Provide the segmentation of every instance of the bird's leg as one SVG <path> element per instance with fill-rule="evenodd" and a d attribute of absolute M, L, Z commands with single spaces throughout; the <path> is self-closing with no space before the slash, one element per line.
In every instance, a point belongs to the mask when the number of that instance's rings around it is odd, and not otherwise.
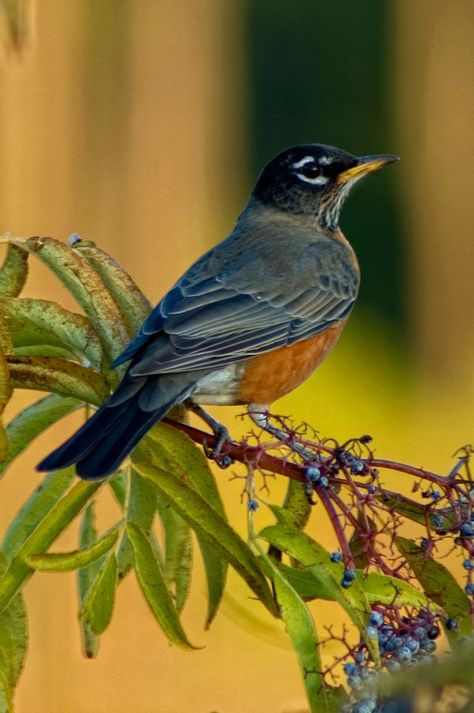
<path fill-rule="evenodd" d="M 217 463 L 221 468 L 227 468 L 232 464 L 233 460 L 229 455 L 221 452 L 223 447 L 226 442 L 231 440 L 228 429 L 221 423 L 215 419 L 206 411 L 200 406 L 190 399 L 186 400 L 186 407 L 197 415 L 211 428 L 216 439 L 215 446 L 211 448 L 205 444 L 204 448 L 206 455 Z"/>
<path fill-rule="evenodd" d="M 316 454 L 299 443 L 296 442 L 289 437 L 289 434 L 270 423 L 268 407 L 261 404 L 249 404 L 248 411 L 249 416 L 251 417 L 255 424 L 280 441 L 289 445 L 287 446 L 307 460 L 313 461 L 317 458 Z"/>

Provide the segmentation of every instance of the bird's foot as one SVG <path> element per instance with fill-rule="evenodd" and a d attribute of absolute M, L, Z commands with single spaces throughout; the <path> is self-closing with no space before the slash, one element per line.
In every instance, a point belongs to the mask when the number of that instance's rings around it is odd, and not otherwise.
<path fill-rule="evenodd" d="M 227 468 L 233 464 L 234 460 L 226 451 L 226 445 L 231 442 L 230 434 L 227 428 L 209 414 L 200 406 L 189 400 L 185 405 L 202 419 L 212 430 L 215 437 L 214 446 L 209 446 L 206 442 L 203 447 L 206 457 L 214 461 L 217 465 L 223 469 Z"/>
<path fill-rule="evenodd" d="M 314 460 L 315 454 L 303 445 L 292 438 L 290 434 L 284 430 L 279 428 L 270 422 L 268 407 L 260 404 L 250 404 L 248 410 L 249 415 L 257 426 L 264 430 L 275 438 L 283 443 L 294 452 L 298 454 L 307 460 Z"/>

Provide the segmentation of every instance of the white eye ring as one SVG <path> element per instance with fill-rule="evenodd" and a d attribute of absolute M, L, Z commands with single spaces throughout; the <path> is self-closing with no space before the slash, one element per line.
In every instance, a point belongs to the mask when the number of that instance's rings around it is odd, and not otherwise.
<path fill-rule="evenodd" d="M 307 183 L 314 185 L 319 185 L 321 186 L 327 184 L 329 178 L 323 175 L 319 175 L 312 178 L 310 178 L 301 173 L 296 173 L 297 177 L 301 180 Z"/>

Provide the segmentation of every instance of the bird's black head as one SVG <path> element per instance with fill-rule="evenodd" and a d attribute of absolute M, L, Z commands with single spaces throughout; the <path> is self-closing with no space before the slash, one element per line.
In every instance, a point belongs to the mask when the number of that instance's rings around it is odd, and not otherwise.
<path fill-rule="evenodd" d="M 340 211 L 343 203 L 354 183 L 365 175 L 393 161 L 398 160 L 396 156 L 384 154 L 357 157 L 340 149 L 331 146 L 316 144 L 294 146 L 284 151 L 271 160 L 262 171 L 252 195 L 261 202 L 285 212 L 313 217 L 321 227 L 331 230 L 337 229 Z"/>

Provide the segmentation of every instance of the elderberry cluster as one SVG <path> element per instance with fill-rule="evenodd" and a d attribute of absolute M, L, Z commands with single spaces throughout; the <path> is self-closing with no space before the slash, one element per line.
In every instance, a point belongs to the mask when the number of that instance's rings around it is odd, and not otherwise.
<path fill-rule="evenodd" d="M 401 616 L 393 609 L 387 609 L 385 613 L 378 609 L 371 612 L 365 638 L 378 640 L 381 663 L 380 669 L 393 673 L 404 667 L 412 666 L 418 663 L 432 662 L 436 659 L 435 652 L 437 647 L 436 640 L 441 634 L 437 616 L 428 610 L 420 610 L 410 616 Z M 390 703 L 378 700 L 377 696 L 378 670 L 370 666 L 370 657 L 366 644 L 362 642 L 351 653 L 352 661 L 347 661 L 343 667 L 350 693 L 351 702 L 342 707 L 342 713 L 389 713 Z"/>

